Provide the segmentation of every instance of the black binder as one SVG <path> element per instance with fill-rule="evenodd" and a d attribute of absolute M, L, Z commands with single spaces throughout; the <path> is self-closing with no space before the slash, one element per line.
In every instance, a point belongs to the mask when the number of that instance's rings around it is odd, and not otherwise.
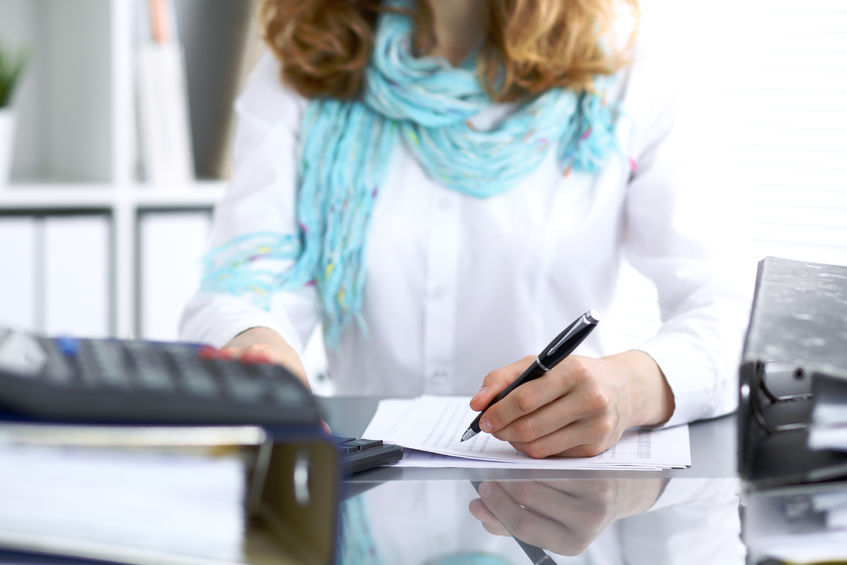
<path fill-rule="evenodd" d="M 740 367 L 738 426 L 738 472 L 754 488 L 824 481 L 847 476 L 847 453 L 828 450 L 812 450 L 807 447 L 808 429 L 812 407 L 815 380 L 824 377 L 847 381 L 847 267 L 767 257 L 759 263 L 753 304 Z"/>

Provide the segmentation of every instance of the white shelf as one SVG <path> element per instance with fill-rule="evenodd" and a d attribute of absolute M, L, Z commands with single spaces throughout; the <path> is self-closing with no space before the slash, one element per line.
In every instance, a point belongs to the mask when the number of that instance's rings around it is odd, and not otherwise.
<path fill-rule="evenodd" d="M 145 279 L 139 254 L 143 251 L 141 223 L 150 214 L 196 211 L 211 211 L 224 193 L 227 181 L 202 181 L 182 186 L 154 187 L 142 184 L 92 183 L 35 183 L 14 185 L 0 191 L 0 224 L 6 219 L 32 217 L 50 218 L 54 214 L 93 213 L 106 215 L 109 220 L 110 275 L 111 299 L 106 295 L 102 298 L 110 303 L 109 332 L 122 337 L 131 336 L 165 338 L 176 335 L 158 335 L 146 336 L 141 333 L 142 295 L 149 301 L 157 298 L 139 286 Z M 158 260 L 171 264 L 171 269 L 185 271 L 185 263 L 195 264 L 202 250 L 195 221 L 187 224 L 189 239 L 196 248 L 188 249 L 185 245 L 169 257 L 165 254 L 158 255 Z M 184 283 L 180 288 L 183 296 L 187 294 Z M 35 292 L 45 285 L 35 285 Z M 43 308 L 36 307 L 35 312 L 43 312 Z M 36 324 L 31 329 L 42 330 Z M 14 242 L 0 242 L 4 246 Z M 149 305 L 144 311 L 150 313 Z"/>
<path fill-rule="evenodd" d="M 36 211 L 40 210 L 111 209 L 114 204 L 116 195 L 111 185 L 102 184 L 92 184 L 36 185 L 29 185 L 11 186 L 0 191 L 0 210 L 4 211 L 15 210 L 27 210 Z"/>
<path fill-rule="evenodd" d="M 140 209 L 185 208 L 211 208 L 221 199 L 226 186 L 226 181 L 203 181 L 189 186 L 171 187 L 151 187 L 143 185 L 118 186 L 107 184 L 37 184 L 13 186 L 0 191 L 0 211 L 28 211 L 47 210 L 51 211 L 91 209 L 110 210 L 118 206 L 127 206 Z"/>
<path fill-rule="evenodd" d="M 33 272 L 8 274 L 6 288 L 31 288 L 31 297 L 20 297 L 21 302 L 42 300 L 45 280 L 36 280 L 50 261 L 52 239 L 45 237 L 47 228 L 57 223 L 70 226 L 90 220 L 104 226 L 107 272 L 103 284 L 109 292 L 97 292 L 108 315 L 108 333 L 119 336 L 162 337 L 139 335 L 144 312 L 168 310 L 168 323 L 184 293 L 189 272 L 199 265 L 209 214 L 224 193 L 227 181 L 199 181 L 162 187 L 139 181 L 135 105 L 135 62 L 139 9 L 147 5 L 143 0 L 2 0 L 0 35 L 12 45 L 25 48 L 29 55 L 25 78 L 14 99 L 17 127 L 11 185 L 0 187 L 0 229 L 0 249 L 31 249 Z M 68 266 L 102 253 L 97 246 L 70 237 L 57 239 L 71 252 L 58 281 L 85 294 L 85 285 L 75 283 L 80 275 Z M 152 242 L 161 242 L 163 231 L 155 231 L 149 241 L 141 241 L 153 230 L 168 230 L 179 235 L 179 245 L 161 246 L 151 255 Z M 152 272 L 177 277 L 173 285 L 142 288 Z M 35 320 L 31 329 L 42 330 L 47 303 L 35 307 L 42 320 Z M 84 319 L 88 313 L 80 306 L 64 319 Z"/>
<path fill-rule="evenodd" d="M 183 208 L 194 207 L 212 207 L 221 199 L 228 183 L 227 181 L 201 181 L 191 186 L 183 187 L 172 187 L 160 188 L 136 186 L 128 191 L 130 198 L 138 208 L 156 208 L 179 207 Z"/>

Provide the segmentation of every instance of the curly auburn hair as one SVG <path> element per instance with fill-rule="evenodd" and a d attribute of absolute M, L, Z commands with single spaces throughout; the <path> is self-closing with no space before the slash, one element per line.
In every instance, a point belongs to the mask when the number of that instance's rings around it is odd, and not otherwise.
<path fill-rule="evenodd" d="M 629 39 L 621 49 L 611 50 L 616 41 L 606 41 L 615 23 L 614 0 L 489 0 L 486 27 L 487 35 L 477 63 L 478 76 L 492 99 L 502 102 L 518 101 L 556 87 L 581 91 L 590 89 L 594 75 L 612 75 L 626 63 L 626 54 L 633 41 L 637 25 L 632 26 Z M 260 10 L 261 25 L 266 43 L 281 62 L 283 81 L 305 97 L 357 98 L 362 91 L 366 66 L 369 62 L 374 41 L 374 29 L 379 12 L 389 10 L 378 0 L 263 0 Z M 416 53 L 425 55 L 434 45 L 431 11 L 427 0 L 417 0 L 415 10 L 409 15 L 415 18 L 416 28 L 413 44 Z M 636 24 L 639 15 L 637 0 L 617 0 L 631 7 Z"/>

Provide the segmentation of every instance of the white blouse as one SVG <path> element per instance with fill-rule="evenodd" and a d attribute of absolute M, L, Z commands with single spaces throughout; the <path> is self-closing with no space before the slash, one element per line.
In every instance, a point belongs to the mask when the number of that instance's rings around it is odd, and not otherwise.
<path fill-rule="evenodd" d="M 402 143 L 395 148 L 373 212 L 366 250 L 367 275 L 362 309 L 367 331 L 352 323 L 344 330 L 338 348 L 328 350 L 328 374 L 338 393 L 402 396 L 475 393 L 487 372 L 540 351 L 548 341 L 582 313 L 593 308 L 603 314 L 611 305 L 623 259 L 656 284 L 662 323 L 657 333 L 645 342 L 630 345 L 649 354 L 660 366 L 676 398 L 672 425 L 731 411 L 736 399 L 736 372 L 753 281 L 718 263 L 732 256 L 732 246 L 723 246 L 717 235 L 727 233 L 712 187 L 699 186 L 699 172 L 682 166 L 680 143 L 674 143 L 671 108 L 673 80 L 641 49 L 608 98 L 622 109 L 616 136 L 620 150 L 598 174 L 562 173 L 552 150 L 533 174 L 503 194 L 483 199 L 462 195 L 430 179 Z M 296 234 L 297 150 L 301 114 L 308 102 L 281 83 L 277 60 L 265 53 L 236 104 L 238 119 L 231 186 L 216 210 L 211 247 L 222 245 L 238 235 L 263 230 Z M 259 325 L 274 328 L 298 351 L 321 319 L 315 287 L 276 293 L 267 312 L 238 296 L 198 291 L 184 311 L 180 337 L 221 346 L 242 330 Z M 605 355 L 604 336 L 608 331 L 602 323 L 575 353 L 590 356 Z M 488 127 L 511 108 L 501 104 L 478 115 L 473 121 L 477 128 Z M 288 265 L 277 262 L 263 266 L 282 270 Z"/>

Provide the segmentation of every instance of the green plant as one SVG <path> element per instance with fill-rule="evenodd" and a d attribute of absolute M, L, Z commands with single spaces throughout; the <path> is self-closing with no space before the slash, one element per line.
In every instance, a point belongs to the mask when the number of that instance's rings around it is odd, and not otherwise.
<path fill-rule="evenodd" d="M 10 51 L 0 45 L 0 108 L 9 105 L 13 91 L 25 65 L 25 57 L 22 53 Z"/>

